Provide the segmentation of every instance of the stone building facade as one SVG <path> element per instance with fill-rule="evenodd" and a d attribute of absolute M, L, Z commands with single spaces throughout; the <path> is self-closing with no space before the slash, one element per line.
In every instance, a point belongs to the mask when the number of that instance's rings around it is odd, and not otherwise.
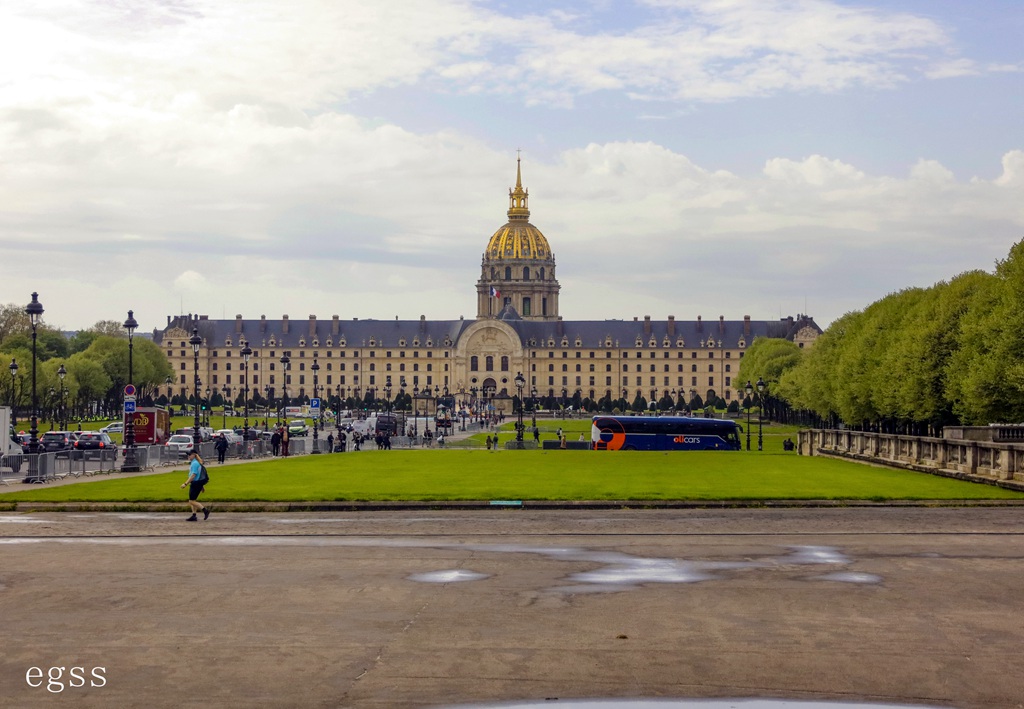
<path fill-rule="evenodd" d="M 499 410 L 511 411 L 517 372 L 525 376 L 524 395 L 575 401 L 642 397 L 651 402 L 668 395 L 675 401 L 714 396 L 731 401 L 742 386 L 733 380 L 745 350 L 756 337 L 785 338 L 809 347 L 822 332 L 810 317 L 802 315 L 774 321 L 693 318 L 655 320 L 648 316 L 626 320 L 564 320 L 559 312 L 555 257 L 545 236 L 529 222 L 528 195 L 517 163 L 516 185 L 509 193 L 508 222 L 491 236 L 482 258 L 475 320 L 381 320 L 334 316 L 325 320 L 311 314 L 304 320 L 235 317 L 218 321 L 201 314 L 169 317 L 166 328 L 153 334 L 176 372 L 167 393 L 190 396 L 194 378 L 194 356 L 189 340 L 194 329 L 202 339 L 198 360 L 202 387 L 237 397 L 243 386 L 242 348 L 245 341 L 253 351 L 245 375 L 250 391 L 277 400 L 286 386 L 289 399 L 313 396 L 313 363 L 317 362 L 318 395 L 354 399 L 395 397 L 399 392 L 451 396 L 461 403 L 488 399 Z M 281 356 L 288 354 L 290 371 L 282 372 Z"/>

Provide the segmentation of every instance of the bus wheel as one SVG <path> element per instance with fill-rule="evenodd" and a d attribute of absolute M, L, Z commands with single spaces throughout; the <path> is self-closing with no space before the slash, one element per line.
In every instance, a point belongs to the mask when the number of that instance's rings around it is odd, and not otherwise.
<path fill-rule="evenodd" d="M 636 446 L 628 445 L 630 446 L 624 446 L 621 450 L 628 451 L 634 451 L 638 450 L 634 447 Z"/>

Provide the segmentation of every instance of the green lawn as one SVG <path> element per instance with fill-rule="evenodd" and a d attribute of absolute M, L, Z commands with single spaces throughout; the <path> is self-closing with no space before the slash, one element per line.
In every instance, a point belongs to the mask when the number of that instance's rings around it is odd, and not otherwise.
<path fill-rule="evenodd" d="M 677 452 L 671 453 L 564 451 L 487 451 L 480 449 L 376 451 L 279 459 L 241 465 L 209 466 L 212 479 L 206 495 L 212 501 L 354 501 L 463 500 L 759 500 L 784 499 L 891 500 L 932 500 L 1024 499 L 1024 494 L 984 485 L 818 457 L 803 457 L 783 452 Z M 186 476 L 183 472 L 133 477 L 119 476 L 71 485 L 0 494 L 0 502 L 29 501 L 182 501 L 185 496 L 179 486 Z"/>

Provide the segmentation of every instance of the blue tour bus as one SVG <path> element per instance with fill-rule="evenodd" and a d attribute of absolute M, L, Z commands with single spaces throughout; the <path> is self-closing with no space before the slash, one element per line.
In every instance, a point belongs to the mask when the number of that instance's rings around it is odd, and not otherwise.
<path fill-rule="evenodd" d="M 596 416 L 592 418 L 591 445 L 593 450 L 632 450 L 655 451 L 684 450 L 741 450 L 740 427 L 736 422 L 726 419 L 680 417 L 626 416 Z"/>

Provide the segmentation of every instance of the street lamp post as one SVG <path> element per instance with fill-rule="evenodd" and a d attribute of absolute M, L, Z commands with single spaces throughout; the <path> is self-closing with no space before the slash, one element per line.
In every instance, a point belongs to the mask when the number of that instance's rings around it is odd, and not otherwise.
<path fill-rule="evenodd" d="M 211 413 L 210 412 L 211 390 L 208 385 L 205 389 L 205 397 L 203 401 L 202 415 L 203 419 L 203 426 L 209 426 Z"/>
<path fill-rule="evenodd" d="M 29 315 L 32 332 L 32 357 L 33 361 L 32 376 L 32 401 L 29 452 L 34 454 L 38 452 L 39 445 L 38 436 L 38 417 L 37 408 L 38 404 L 37 393 L 37 327 L 44 311 L 43 307 L 38 300 L 38 294 L 33 292 L 31 301 L 24 311 Z M 36 471 L 37 476 L 34 482 L 41 482 L 38 465 Z"/>
<path fill-rule="evenodd" d="M 288 398 L 287 393 L 287 374 L 290 364 L 290 358 L 285 352 L 280 359 L 280 362 L 282 366 L 282 374 L 281 372 L 282 381 L 281 385 L 282 393 L 280 405 L 279 409 L 281 413 L 280 418 L 285 417 L 285 425 L 287 425 L 286 415 L 287 411 L 287 402 Z"/>
<path fill-rule="evenodd" d="M 61 422 L 61 430 L 67 430 L 67 414 L 65 402 L 65 396 L 66 390 L 64 385 L 64 381 L 67 371 L 63 363 L 62 363 L 57 372 L 60 382 L 60 400 Z"/>
<path fill-rule="evenodd" d="M 200 415 L 199 410 L 200 388 L 198 353 L 203 341 L 198 332 L 198 328 L 194 328 L 191 336 L 189 342 L 193 350 L 194 358 L 194 380 L 193 384 L 195 404 L 194 411 L 193 433 L 194 437 L 193 442 L 193 450 L 199 452 L 200 438 Z"/>
<path fill-rule="evenodd" d="M 226 420 L 227 402 L 230 397 L 230 388 L 226 386 L 222 388 L 222 392 L 224 396 L 225 405 L 222 408 L 222 428 L 225 429 L 227 428 L 226 424 Z"/>
<path fill-rule="evenodd" d="M 413 436 L 414 438 L 418 437 L 418 407 L 419 389 L 417 384 L 414 384 L 413 391 Z"/>
<path fill-rule="evenodd" d="M 318 438 L 319 429 L 318 425 L 319 421 L 319 413 L 320 409 L 316 409 L 316 413 L 313 417 L 314 426 L 313 439 L 313 445 L 312 454 L 320 454 Z M 318 362 L 316 353 L 314 353 L 314 358 L 311 368 L 313 372 L 313 399 L 318 398 L 318 372 L 320 368 Z"/>
<path fill-rule="evenodd" d="M 537 424 L 536 421 L 537 403 L 538 393 L 536 387 L 531 388 L 532 410 L 532 427 L 536 428 Z"/>
<path fill-rule="evenodd" d="M 747 398 L 747 404 L 746 408 L 747 418 L 746 443 L 746 450 L 749 451 L 751 446 L 750 415 L 751 398 L 753 390 L 753 386 L 749 380 L 748 381 L 744 388 Z"/>
<path fill-rule="evenodd" d="M 759 409 L 758 422 L 759 426 L 758 443 L 758 451 L 763 451 L 762 425 L 763 393 L 767 385 L 760 376 L 756 384 L 756 385 L 759 395 Z"/>
<path fill-rule="evenodd" d="M 125 447 L 123 464 L 121 468 L 122 472 L 137 472 L 141 470 L 137 460 L 135 438 L 134 412 L 127 412 L 124 430 L 124 439 Z M 129 356 L 128 369 L 128 383 L 131 392 L 130 396 L 135 397 L 135 391 L 133 377 L 133 340 L 134 332 L 138 327 L 138 323 L 133 316 L 133 311 L 129 310 L 127 319 L 123 324 L 128 336 L 128 352 Z"/>
<path fill-rule="evenodd" d="M 523 391 L 526 381 L 521 372 L 518 372 L 514 381 L 518 392 L 519 406 L 517 429 L 517 435 L 516 439 L 522 448 L 523 436 Z"/>
<path fill-rule="evenodd" d="M 11 424 L 13 428 L 16 424 L 16 402 L 15 387 L 16 375 L 19 368 L 15 358 L 12 358 L 9 368 L 11 375 L 11 399 L 12 419 Z"/>
<path fill-rule="evenodd" d="M 243 429 L 243 440 L 248 446 L 249 436 L 249 422 L 248 418 L 249 412 L 248 366 L 248 364 L 253 352 L 247 341 L 243 341 L 243 347 L 240 353 L 243 359 L 243 386 L 244 390 L 243 397 L 244 410 Z"/>

